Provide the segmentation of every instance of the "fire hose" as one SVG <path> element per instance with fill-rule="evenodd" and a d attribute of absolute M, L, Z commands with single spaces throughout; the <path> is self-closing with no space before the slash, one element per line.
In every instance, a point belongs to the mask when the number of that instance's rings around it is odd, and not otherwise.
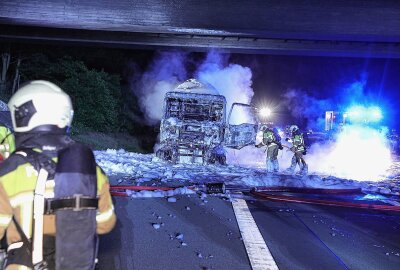
<path fill-rule="evenodd" d="M 347 195 L 354 194 L 360 194 L 362 190 L 358 188 L 354 189 L 330 189 L 308 188 L 279 187 L 259 187 L 251 190 L 252 195 L 265 200 L 293 203 L 313 204 L 331 206 L 346 207 L 364 209 L 369 209 L 385 211 L 391 211 L 400 212 L 400 203 L 398 203 L 398 199 L 393 201 L 393 205 L 388 205 L 372 203 L 371 204 L 354 202 L 333 200 L 325 199 L 305 198 L 300 196 L 292 196 L 288 195 L 274 194 L 280 192 L 278 193 L 288 192 L 292 193 L 315 194 Z"/>
<path fill-rule="evenodd" d="M 399 197 L 392 201 L 394 205 L 371 203 L 362 203 L 346 201 L 341 201 L 330 199 L 305 198 L 300 196 L 285 195 L 284 193 L 326 195 L 348 195 L 363 194 L 360 188 L 346 189 L 334 189 L 312 188 L 279 187 L 278 187 L 258 187 L 250 190 L 250 194 L 256 198 L 263 200 L 292 203 L 298 203 L 330 206 L 345 207 L 363 209 L 370 209 L 384 211 L 391 211 L 400 212 L 400 208 Z M 175 187 L 145 186 L 128 186 L 110 186 L 110 191 L 112 196 L 129 197 L 127 190 L 134 191 L 154 191 L 158 190 L 165 191 L 177 189 Z M 207 184 L 196 186 L 190 186 L 187 188 L 197 191 L 203 191 L 210 194 L 217 193 L 224 194 L 226 190 L 230 190 L 229 186 L 225 187 L 224 183 L 207 183 Z"/>

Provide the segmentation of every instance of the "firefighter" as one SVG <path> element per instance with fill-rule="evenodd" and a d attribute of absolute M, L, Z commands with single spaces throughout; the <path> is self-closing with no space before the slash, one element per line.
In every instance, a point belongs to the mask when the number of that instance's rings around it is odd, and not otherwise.
<path fill-rule="evenodd" d="M 297 125 L 291 125 L 289 129 L 290 138 L 286 138 L 286 141 L 288 141 L 292 143 L 292 147 L 289 149 L 294 153 L 291 161 L 291 165 L 287 170 L 286 172 L 290 173 L 294 173 L 297 164 L 298 165 L 299 165 L 301 175 L 306 175 L 308 172 L 308 166 L 304 159 L 303 155 L 307 154 L 306 153 L 306 148 L 303 135 L 300 131 Z"/>
<path fill-rule="evenodd" d="M 9 157 L 9 156 L 15 149 L 15 139 L 13 134 L 11 130 L 5 125 L 0 123 L 0 161 L 1 161 Z"/>
<path fill-rule="evenodd" d="M 23 86 L 13 95 L 8 104 L 11 114 L 17 150 L 0 165 L 0 239 L 6 234 L 8 247 L 7 252 L 6 269 L 94 269 L 97 253 L 97 235 L 109 232 L 115 225 L 116 219 L 109 189 L 108 178 L 94 160 L 93 152 L 87 147 L 72 140 L 67 133 L 73 117 L 73 110 L 70 97 L 53 83 L 45 81 L 31 81 Z M 88 189 L 92 194 L 87 195 Z M 73 191 L 74 195 L 67 195 Z"/>
<path fill-rule="evenodd" d="M 269 123 L 269 124 L 261 126 L 261 131 L 263 132 L 263 136 L 262 140 L 260 144 L 256 145 L 256 147 L 259 147 L 266 146 L 267 155 L 266 160 L 267 172 L 271 172 L 277 173 L 279 170 L 279 163 L 277 158 L 278 156 L 279 149 L 283 149 L 282 145 L 281 144 L 281 138 L 278 133 L 276 127 L 275 129 L 271 123 Z"/>

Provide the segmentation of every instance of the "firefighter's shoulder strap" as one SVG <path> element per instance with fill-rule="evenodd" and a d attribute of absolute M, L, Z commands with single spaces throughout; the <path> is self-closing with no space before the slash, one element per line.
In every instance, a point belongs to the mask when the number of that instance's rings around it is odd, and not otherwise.
<path fill-rule="evenodd" d="M 22 265 L 31 268 L 33 268 L 32 259 L 32 242 L 28 239 L 20 225 L 16 219 L 13 215 L 12 219 L 15 225 L 17 232 L 19 233 L 21 238 L 21 242 L 12 244 L 8 247 L 8 254 L 6 260 L 4 264 L 4 270 L 8 265 L 15 264 Z M 13 247 L 13 245 L 17 245 L 17 247 Z"/>
<path fill-rule="evenodd" d="M 46 263 L 43 259 L 43 219 L 45 204 L 45 191 L 46 181 L 50 178 L 54 178 L 55 168 L 55 162 L 49 157 L 44 154 L 37 152 L 29 148 L 24 149 L 20 149 L 14 153 L 22 156 L 38 171 L 38 175 L 36 184 L 34 192 L 34 196 L 33 207 L 34 208 L 33 215 L 34 223 L 33 240 L 31 248 L 32 260 L 32 264 L 37 268 L 46 269 Z M 22 240 L 24 235 L 20 232 Z"/>

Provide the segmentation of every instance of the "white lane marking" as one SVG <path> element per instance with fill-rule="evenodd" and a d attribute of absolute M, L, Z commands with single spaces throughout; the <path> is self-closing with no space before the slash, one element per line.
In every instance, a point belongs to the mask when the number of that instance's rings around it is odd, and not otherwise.
<path fill-rule="evenodd" d="M 253 270 L 277 270 L 279 269 L 268 248 L 252 216 L 245 200 L 239 199 L 234 199 L 232 202 L 233 207 L 236 218 L 250 262 Z"/>

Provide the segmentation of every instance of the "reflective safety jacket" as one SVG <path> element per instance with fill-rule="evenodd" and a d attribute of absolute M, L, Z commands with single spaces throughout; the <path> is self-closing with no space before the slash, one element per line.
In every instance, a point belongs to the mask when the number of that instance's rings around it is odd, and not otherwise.
<path fill-rule="evenodd" d="M 13 134 L 10 129 L 5 126 L 1 126 L 0 124 L 0 155 L 1 155 L 0 159 L 4 159 L 8 158 L 11 153 L 15 150 L 15 139 Z"/>
<path fill-rule="evenodd" d="M 273 131 L 268 129 L 269 130 L 264 131 L 263 134 L 263 138 L 262 142 L 263 144 L 268 146 L 272 144 L 276 144 L 278 143 L 275 135 Z"/>
<path fill-rule="evenodd" d="M 33 220 L 33 208 L 34 190 L 36 185 L 38 173 L 34 168 L 25 158 L 18 154 L 14 154 L 0 164 L 0 239 L 4 236 L 5 231 L 7 231 L 7 242 L 9 245 L 21 241 L 21 237 L 12 221 L 12 215 L 14 215 L 28 239 L 32 238 Z M 109 190 L 109 182 L 107 177 L 98 165 L 96 169 L 97 181 L 98 211 L 96 216 L 97 226 L 97 234 L 103 234 L 109 232 L 114 226 L 116 222 L 116 218 Z M 41 138 L 42 142 L 47 140 L 51 143 L 35 149 L 51 157 L 56 162 L 58 142 L 66 139 L 59 136 Z M 44 215 L 44 220 L 43 231 L 44 235 L 55 235 L 56 230 L 54 214 Z M 51 179 L 46 181 L 45 198 L 53 198 L 55 182 Z M 20 269 L 15 265 L 11 265 L 6 269 Z M 29 145 L 38 145 L 35 141 Z"/>
<path fill-rule="evenodd" d="M 294 149 L 295 152 L 304 152 L 306 148 L 305 149 L 305 145 L 303 135 L 302 133 L 298 134 L 297 134 L 292 137 L 292 142 Z"/>

